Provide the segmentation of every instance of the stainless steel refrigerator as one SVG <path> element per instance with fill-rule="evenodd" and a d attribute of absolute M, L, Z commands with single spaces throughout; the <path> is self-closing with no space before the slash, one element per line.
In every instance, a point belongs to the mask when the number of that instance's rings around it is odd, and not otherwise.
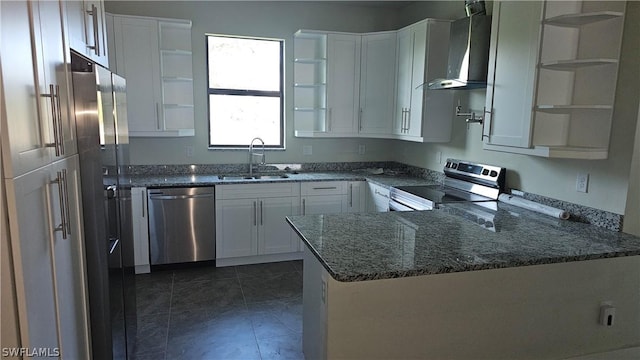
<path fill-rule="evenodd" d="M 131 201 L 130 189 L 124 176 L 124 170 L 129 164 L 129 146 L 126 110 L 126 81 L 121 77 L 77 54 L 72 52 L 71 64 L 78 148 L 81 178 L 89 302 L 93 359 L 128 359 L 135 349 L 136 315 L 133 245 L 133 230 L 131 220 Z"/>

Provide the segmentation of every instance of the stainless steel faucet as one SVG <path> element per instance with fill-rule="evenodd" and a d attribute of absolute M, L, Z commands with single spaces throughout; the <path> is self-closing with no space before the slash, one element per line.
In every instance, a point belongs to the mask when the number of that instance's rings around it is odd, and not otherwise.
<path fill-rule="evenodd" d="M 254 157 L 257 156 L 261 157 L 261 161 L 259 164 L 263 165 L 266 164 L 265 159 L 264 145 L 264 141 L 259 137 L 257 137 L 253 139 L 252 140 L 249 147 L 249 176 L 253 176 Z M 260 141 L 262 145 L 262 149 L 261 153 L 255 153 L 254 150 L 254 143 L 256 140 Z"/>

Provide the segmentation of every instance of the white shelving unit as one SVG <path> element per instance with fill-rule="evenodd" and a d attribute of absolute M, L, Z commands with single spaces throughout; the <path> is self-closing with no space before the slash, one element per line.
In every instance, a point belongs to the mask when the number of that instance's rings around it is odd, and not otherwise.
<path fill-rule="evenodd" d="M 607 159 L 616 84 L 624 15 L 624 2 L 602 2 L 580 1 L 570 2 L 548 1 L 543 4 L 540 29 L 541 39 L 539 53 L 533 124 L 532 146 L 541 156 L 595 159 Z"/>
<path fill-rule="evenodd" d="M 294 34 L 294 78 L 296 82 L 294 86 L 294 113 L 296 136 L 313 136 L 326 131 L 326 90 L 327 48 L 327 33 L 301 30 Z"/>
<path fill-rule="evenodd" d="M 166 130 L 178 130 L 183 132 L 187 129 L 194 129 L 193 84 L 192 56 L 191 45 L 191 24 L 187 23 L 159 21 L 160 67 L 162 86 L 162 112 Z"/>

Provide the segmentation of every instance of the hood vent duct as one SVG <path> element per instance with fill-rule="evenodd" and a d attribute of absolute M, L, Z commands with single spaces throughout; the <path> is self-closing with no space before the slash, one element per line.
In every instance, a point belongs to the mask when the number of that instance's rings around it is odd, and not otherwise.
<path fill-rule="evenodd" d="M 485 5 L 483 0 L 465 0 L 465 6 L 467 17 L 456 20 L 452 23 L 451 28 L 447 72 L 447 78 L 431 80 L 428 84 L 428 89 L 473 89 L 486 87 L 491 26 L 491 16 L 486 15 Z"/>

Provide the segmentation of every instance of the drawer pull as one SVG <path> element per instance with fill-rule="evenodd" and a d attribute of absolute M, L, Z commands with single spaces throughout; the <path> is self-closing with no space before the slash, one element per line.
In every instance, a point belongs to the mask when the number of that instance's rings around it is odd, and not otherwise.
<path fill-rule="evenodd" d="M 338 188 L 335 186 L 331 187 L 313 187 L 313 190 L 334 190 Z"/>

